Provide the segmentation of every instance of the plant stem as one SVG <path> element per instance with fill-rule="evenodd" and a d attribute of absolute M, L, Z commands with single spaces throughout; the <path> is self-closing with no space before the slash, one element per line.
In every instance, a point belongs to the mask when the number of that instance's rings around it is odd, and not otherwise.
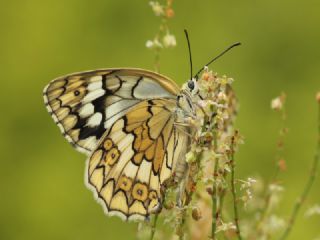
<path fill-rule="evenodd" d="M 154 68 L 155 72 L 160 73 L 160 50 L 156 49 L 155 52 Z"/>
<path fill-rule="evenodd" d="M 236 233 L 239 240 L 242 240 L 239 223 L 239 216 L 238 212 L 237 199 L 235 185 L 235 172 L 234 147 L 235 136 L 232 136 L 230 149 L 231 153 L 230 154 L 231 172 L 231 190 L 233 198 L 234 217 L 234 221 L 236 226 Z M 238 132 L 234 133 L 237 134 L 237 133 Z"/>
<path fill-rule="evenodd" d="M 223 220 L 222 215 L 222 211 L 224 203 L 224 199 L 226 194 L 226 188 L 221 188 L 220 190 L 219 188 L 219 193 L 218 197 L 219 197 L 218 201 L 219 203 L 217 211 L 217 222 Z M 226 178 L 226 171 L 223 175 L 224 178 Z"/>
<path fill-rule="evenodd" d="M 301 209 L 302 205 L 307 197 L 314 182 L 319 162 L 320 154 L 320 101 L 318 104 L 318 127 L 317 146 L 316 151 L 312 165 L 309 177 L 304 189 L 301 195 L 296 202 L 296 203 L 291 214 L 288 224 L 283 234 L 279 239 L 282 240 L 286 239 L 290 233 L 295 222 L 300 209 Z"/>
<path fill-rule="evenodd" d="M 186 214 L 186 210 L 184 208 L 182 211 L 182 216 L 181 223 L 180 227 L 181 225 L 182 234 L 179 235 L 179 240 L 183 240 L 184 238 L 184 230 Z"/>
<path fill-rule="evenodd" d="M 155 214 L 153 223 L 151 227 L 151 231 L 150 240 L 153 240 L 155 234 L 156 228 L 157 223 L 159 214 Z"/>
<path fill-rule="evenodd" d="M 212 239 L 215 239 L 215 234 L 217 225 L 218 209 L 218 193 L 217 189 L 215 185 L 216 184 L 216 180 L 214 180 L 213 186 L 212 203 L 212 220 L 211 235 Z M 214 174 L 215 177 L 217 173 L 216 170 L 218 166 L 219 159 L 217 157 L 216 159 L 215 167 Z"/>
<path fill-rule="evenodd" d="M 217 202 L 216 219 L 216 223 L 222 222 L 223 220 L 222 215 L 222 211 L 224 202 L 224 198 L 226 193 L 226 189 L 219 189 L 218 192 L 219 190 L 218 196 L 216 202 Z"/>
<path fill-rule="evenodd" d="M 277 147 L 275 157 L 276 163 L 276 167 L 275 172 L 272 178 L 268 182 L 266 185 L 264 201 L 266 203 L 262 211 L 261 209 L 261 216 L 259 220 L 257 222 L 256 227 L 258 236 L 262 237 L 261 235 L 265 234 L 264 233 L 263 228 L 265 221 L 269 215 L 270 214 L 271 200 L 272 194 L 269 190 L 270 183 L 271 184 L 276 183 L 278 179 L 279 173 L 281 172 L 280 161 L 283 157 L 284 146 L 284 142 L 286 135 L 287 131 L 286 122 L 287 115 L 286 113 L 285 104 L 283 104 L 283 106 L 281 110 L 281 118 L 282 126 L 280 129 L 278 138 L 277 143 Z M 283 93 L 282 92 L 282 97 L 284 100 L 287 96 Z"/>
<path fill-rule="evenodd" d="M 215 240 L 215 236 L 217 224 L 217 217 L 218 211 L 217 213 L 218 207 L 218 192 L 216 180 L 217 180 L 218 172 L 219 161 L 219 157 L 215 157 L 215 162 L 213 175 L 213 179 L 212 192 L 213 190 L 212 199 L 212 219 L 211 234 L 211 238 Z M 214 144 L 213 146 L 215 154 L 217 150 L 217 142 L 218 138 L 217 137 L 217 133 L 215 133 L 214 136 Z"/>

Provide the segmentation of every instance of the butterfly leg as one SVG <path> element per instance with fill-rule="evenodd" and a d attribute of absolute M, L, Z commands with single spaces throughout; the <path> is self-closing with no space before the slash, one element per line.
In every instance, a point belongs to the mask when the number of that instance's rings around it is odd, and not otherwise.
<path fill-rule="evenodd" d="M 190 133 L 191 132 L 185 129 L 188 128 L 193 127 L 190 124 L 181 122 L 175 122 L 174 125 L 175 125 L 177 130 L 178 130 L 186 135 L 191 139 L 193 138 L 193 135 Z"/>

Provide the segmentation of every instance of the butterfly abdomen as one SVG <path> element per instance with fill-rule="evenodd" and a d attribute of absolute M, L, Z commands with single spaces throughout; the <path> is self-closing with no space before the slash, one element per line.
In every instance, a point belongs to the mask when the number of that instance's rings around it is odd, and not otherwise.
<path fill-rule="evenodd" d="M 181 180 L 185 177 L 187 170 L 187 164 L 185 160 L 185 158 L 180 158 L 176 165 L 176 168 L 174 174 L 174 181 L 178 183 L 182 181 Z"/>

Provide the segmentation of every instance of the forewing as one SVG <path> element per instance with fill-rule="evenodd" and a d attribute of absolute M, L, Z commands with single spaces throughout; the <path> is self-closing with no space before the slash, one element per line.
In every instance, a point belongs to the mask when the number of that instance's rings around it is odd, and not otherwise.
<path fill-rule="evenodd" d="M 173 111 L 175 107 L 176 102 L 167 100 L 157 99 L 141 102 L 125 115 L 115 122 L 101 140 L 97 148 L 88 160 L 87 175 L 88 186 L 94 191 L 99 201 L 103 206 L 108 215 L 116 215 L 126 220 L 147 219 L 151 213 L 158 211 L 162 202 L 165 183 L 172 175 L 176 168 L 177 162 L 185 155 L 187 144 L 187 135 L 175 128 Z"/>
<path fill-rule="evenodd" d="M 99 70 L 77 73 L 55 79 L 46 86 L 43 93 L 46 106 L 49 112 L 67 140 L 80 151 L 89 154 L 96 148 L 98 141 L 109 127 L 118 119 L 126 114 L 132 108 L 137 104 L 146 99 L 160 98 L 169 99 L 174 99 L 179 90 L 176 84 L 169 79 L 161 75 L 149 71 L 137 69 L 103 69 Z"/>

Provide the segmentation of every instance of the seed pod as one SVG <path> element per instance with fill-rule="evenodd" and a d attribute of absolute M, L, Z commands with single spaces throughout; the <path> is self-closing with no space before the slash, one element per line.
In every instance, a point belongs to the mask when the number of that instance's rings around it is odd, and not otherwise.
<path fill-rule="evenodd" d="M 166 15 L 169 19 L 170 18 L 174 17 L 174 10 L 172 8 L 168 8 L 166 11 Z"/>
<path fill-rule="evenodd" d="M 206 190 L 209 195 L 213 195 L 213 191 L 212 187 L 207 187 Z"/>
<path fill-rule="evenodd" d="M 200 220 L 202 217 L 202 215 L 200 209 L 198 207 L 194 207 L 196 208 L 193 208 L 192 213 L 192 218 L 196 221 Z"/>

